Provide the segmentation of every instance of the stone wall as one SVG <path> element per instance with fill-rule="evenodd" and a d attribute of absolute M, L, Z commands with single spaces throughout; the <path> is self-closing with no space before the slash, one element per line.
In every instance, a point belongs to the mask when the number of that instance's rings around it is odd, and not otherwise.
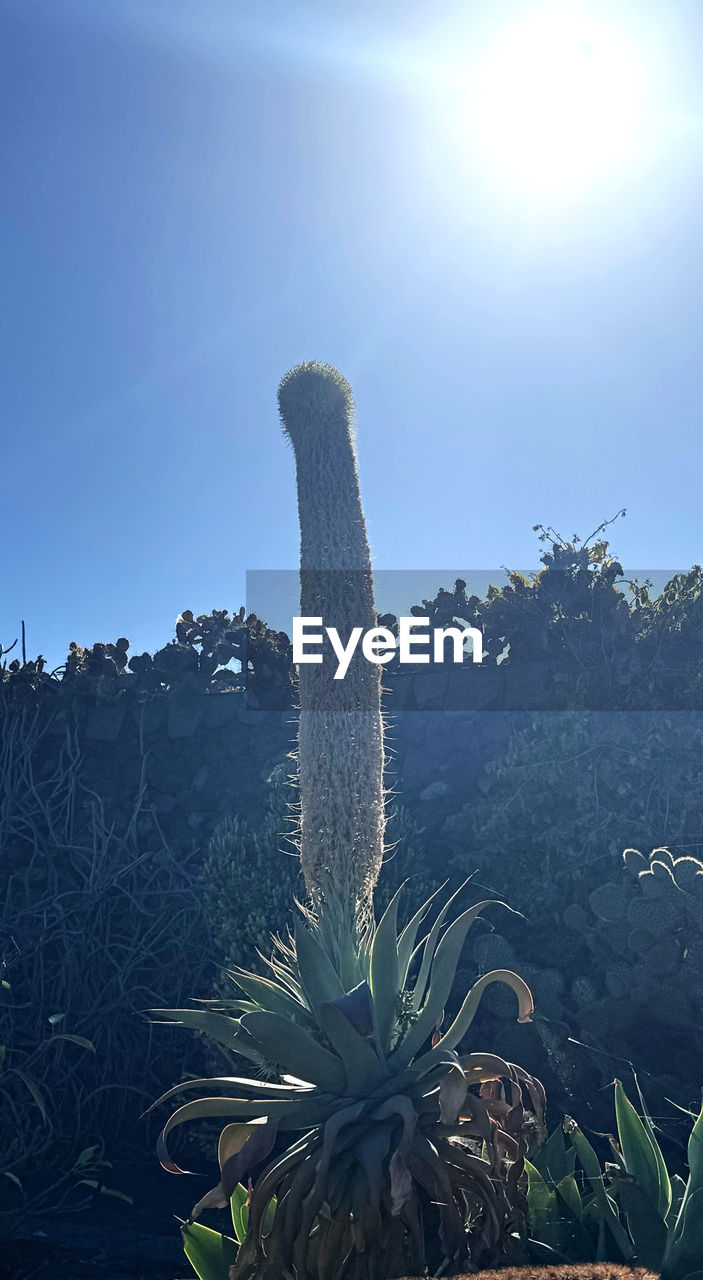
<path fill-rule="evenodd" d="M 267 804 L 267 780 L 276 768 L 295 773 L 296 716 L 294 710 L 252 710 L 243 692 L 193 693 L 177 690 L 136 699 L 124 693 L 111 697 L 64 691 L 59 695 L 37 694 L 31 709 L 43 726 L 36 754 L 40 773 L 46 776 L 54 769 L 70 725 L 81 756 L 81 781 L 104 802 L 107 818 L 121 828 L 130 822 L 140 799 L 137 823 L 141 847 L 158 847 L 164 839 L 178 854 L 203 850 L 213 829 L 226 814 L 241 814 L 255 823 Z M 387 784 L 398 801 L 422 819 L 434 813 L 458 812 L 470 798 L 486 761 L 504 748 L 512 725 L 522 718 L 515 712 L 398 710 L 398 704 L 409 700 L 410 682 L 397 680 L 385 698 L 388 753 Z M 3 712 L 7 732 L 14 717 L 28 714 L 31 694 L 18 701 L 5 700 Z M 416 706 L 433 701 L 419 677 L 412 682 L 412 700 Z M 400 684 L 403 696 L 395 694 Z"/>

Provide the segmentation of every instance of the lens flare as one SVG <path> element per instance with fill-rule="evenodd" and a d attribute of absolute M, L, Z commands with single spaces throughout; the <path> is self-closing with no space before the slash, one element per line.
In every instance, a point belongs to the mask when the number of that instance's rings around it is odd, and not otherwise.
<path fill-rule="evenodd" d="M 548 10 L 503 32 L 485 52 L 473 78 L 469 106 L 456 107 L 456 116 L 471 133 L 484 172 L 495 182 L 518 185 L 528 193 L 551 195 L 579 190 L 618 170 L 634 147 L 641 110 L 641 76 L 634 51 L 616 31 L 575 12 L 561 8 Z"/>

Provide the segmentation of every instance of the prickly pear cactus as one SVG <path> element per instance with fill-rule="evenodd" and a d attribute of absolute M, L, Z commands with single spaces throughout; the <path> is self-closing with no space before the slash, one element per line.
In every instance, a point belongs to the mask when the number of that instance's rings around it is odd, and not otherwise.
<path fill-rule="evenodd" d="M 667 848 L 657 848 L 647 858 L 633 848 L 624 852 L 622 879 L 602 885 L 590 895 L 591 918 L 579 922 L 593 960 L 588 973 L 572 981 L 571 995 L 581 1036 L 607 1051 L 623 1056 L 653 1075 L 649 1090 L 654 1097 L 659 1076 L 662 1088 L 671 1089 L 670 1068 L 675 1063 L 679 1089 L 697 1084 L 703 1038 L 703 863 L 691 856 L 675 858 Z M 604 1060 L 604 1072 L 612 1071 L 609 1058 Z"/>

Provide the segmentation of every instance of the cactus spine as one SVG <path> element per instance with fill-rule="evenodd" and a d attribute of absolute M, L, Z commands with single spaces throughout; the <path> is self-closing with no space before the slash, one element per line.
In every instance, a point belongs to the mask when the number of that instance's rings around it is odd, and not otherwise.
<path fill-rule="evenodd" d="M 303 875 L 315 909 L 331 904 L 362 931 L 372 917 L 372 893 L 381 867 L 385 819 L 383 784 L 383 735 L 379 668 L 357 655 L 342 682 L 331 679 L 332 665 L 300 665 L 300 706 L 298 744 L 300 799 L 300 850 Z M 281 420 L 295 452 L 300 532 L 301 616 L 322 617 L 325 625 L 335 626 L 344 640 L 353 626 L 374 627 L 376 622 L 370 554 L 359 487 L 352 427 L 354 408 L 350 385 L 332 365 L 304 362 L 286 373 L 278 390 Z"/>

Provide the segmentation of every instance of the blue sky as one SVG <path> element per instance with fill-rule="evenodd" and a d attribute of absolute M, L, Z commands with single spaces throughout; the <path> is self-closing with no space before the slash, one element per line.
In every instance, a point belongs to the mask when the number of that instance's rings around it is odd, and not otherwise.
<path fill-rule="evenodd" d="M 535 522 L 584 535 L 625 505 L 613 542 L 622 560 L 635 567 L 685 567 L 700 559 L 703 144 L 703 8 L 697 0 L 612 0 L 580 10 L 613 37 L 638 85 L 633 132 L 617 161 L 544 190 L 487 139 L 472 87 L 492 72 L 491 58 L 542 6 L 539 0 L 342 3 L 258 0 L 3 0 L 0 9 L 2 121 L 2 516 L 4 545 L 0 641 L 8 645 L 26 619 L 29 650 L 60 662 L 68 643 L 129 636 L 136 652 L 165 643 L 180 609 L 236 608 L 244 599 L 245 570 L 295 567 L 298 547 L 293 462 L 276 420 L 276 386 L 283 372 L 303 358 L 338 364 L 355 389 L 363 493 L 375 563 L 384 570 L 536 565 Z"/>

